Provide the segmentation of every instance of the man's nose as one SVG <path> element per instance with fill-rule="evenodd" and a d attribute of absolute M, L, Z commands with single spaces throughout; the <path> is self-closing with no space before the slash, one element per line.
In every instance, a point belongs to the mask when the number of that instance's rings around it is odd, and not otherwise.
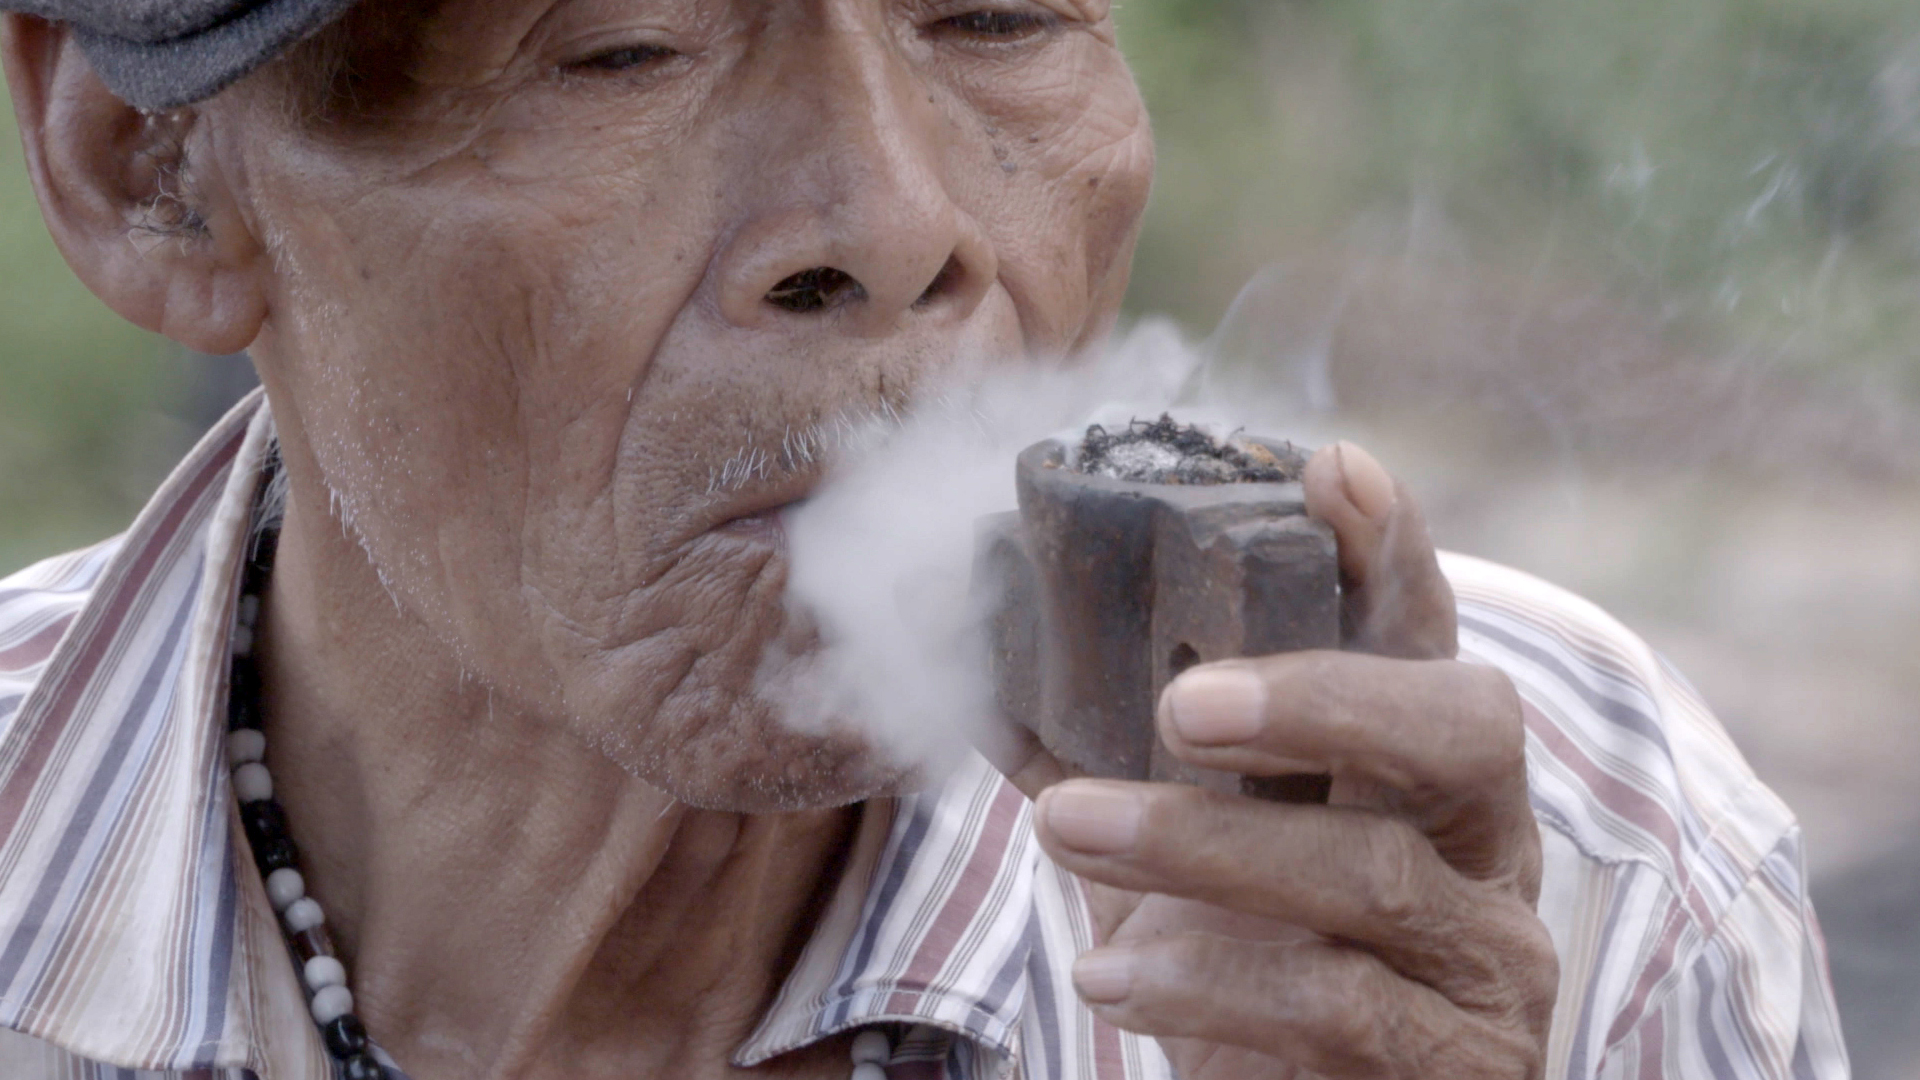
<path fill-rule="evenodd" d="M 951 197 L 946 116 L 933 93 L 871 29 L 821 29 L 781 70 L 776 84 L 759 88 L 778 104 L 754 124 L 744 171 L 752 193 L 717 265 L 720 311 L 735 326 L 772 329 L 830 317 L 836 327 L 863 335 L 881 335 L 912 325 L 962 321 L 976 309 L 997 274 L 997 259 L 982 227 Z"/>

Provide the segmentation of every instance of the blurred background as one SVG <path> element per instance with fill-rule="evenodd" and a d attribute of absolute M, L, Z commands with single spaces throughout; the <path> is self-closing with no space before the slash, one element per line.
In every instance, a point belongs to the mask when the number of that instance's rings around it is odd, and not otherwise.
<path fill-rule="evenodd" d="M 1161 168 L 1129 300 L 1134 314 L 1165 313 L 1205 335 L 1247 287 L 1230 334 L 1334 428 L 1368 443 L 1422 495 L 1443 545 L 1509 562 L 1593 596 L 1671 656 L 1714 704 L 1757 771 L 1801 813 L 1858 1077 L 1920 1080 L 1920 5 L 1910 0 L 1119 0 L 1122 34 L 1156 118 Z M 44 235 L 11 130 L 0 133 L 0 573 L 118 531 L 201 430 L 252 383 L 244 360 L 192 356 L 124 327 L 78 286 Z"/>

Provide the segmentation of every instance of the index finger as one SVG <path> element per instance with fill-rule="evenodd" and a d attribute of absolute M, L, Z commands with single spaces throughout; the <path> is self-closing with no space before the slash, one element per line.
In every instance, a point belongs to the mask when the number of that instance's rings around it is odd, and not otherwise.
<path fill-rule="evenodd" d="M 1371 792 L 1368 800 L 1409 818 L 1460 872 L 1483 879 L 1526 869 L 1528 849 L 1538 843 L 1527 792 L 1524 709 L 1512 682 L 1495 668 L 1455 661 L 1404 661 L 1358 653 L 1310 651 L 1203 665 L 1181 674 L 1162 696 L 1156 719 L 1161 738 L 1176 756 L 1192 765 L 1256 776 L 1312 772 L 1333 773 L 1339 802 L 1341 789 Z"/>
<path fill-rule="evenodd" d="M 1160 736 L 1171 750 L 1193 764 L 1255 775 L 1272 775 L 1309 768 L 1362 777 L 1411 795 L 1429 789 L 1455 790 L 1514 772 L 1524 764 L 1524 730 L 1519 696 L 1506 676 L 1495 668 L 1455 661 L 1404 661 L 1358 653 L 1312 650 L 1196 666 L 1174 680 L 1161 697 L 1157 718 Z"/>

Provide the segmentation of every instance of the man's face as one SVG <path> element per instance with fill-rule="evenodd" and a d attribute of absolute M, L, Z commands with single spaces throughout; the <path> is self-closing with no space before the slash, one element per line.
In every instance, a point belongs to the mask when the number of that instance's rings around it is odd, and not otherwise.
<path fill-rule="evenodd" d="M 222 153 L 240 164 L 246 210 L 275 255 L 268 327 L 254 346 L 291 459 L 310 453 L 337 511 L 395 598 L 490 688 L 586 737 L 640 776 L 691 802 L 742 809 L 789 807 L 866 796 L 878 781 L 860 748 L 845 740 L 786 733 L 752 688 L 768 643 L 805 639 L 783 612 L 784 555 L 769 512 L 806 495 L 838 421 L 897 408 L 963 360 L 1059 357 L 1103 335 L 1117 309 L 1152 167 L 1147 123 L 1103 0 L 451 0 L 347 88 L 368 97 L 341 118 L 289 117 L 283 102 L 244 86 L 209 106 Z"/>

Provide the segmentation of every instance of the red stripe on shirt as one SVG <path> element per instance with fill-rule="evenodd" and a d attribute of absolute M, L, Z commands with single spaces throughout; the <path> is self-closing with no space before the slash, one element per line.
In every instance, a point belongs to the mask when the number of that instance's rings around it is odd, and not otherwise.
<path fill-rule="evenodd" d="M 972 923 L 1001 867 L 1025 798 L 1009 783 L 1002 782 L 994 795 L 977 842 L 960 877 L 930 925 L 899 983 L 907 989 L 918 990 L 926 988 L 940 971 L 968 926 Z"/>
<path fill-rule="evenodd" d="M 0 651 L 0 670 L 21 671 L 43 662 L 49 657 L 73 619 L 74 613 L 68 612 L 21 644 Z"/>
<path fill-rule="evenodd" d="M 70 714 L 78 706 L 142 589 L 149 583 L 155 566 L 209 486 L 224 475 L 241 444 L 246 429 L 240 426 L 211 456 L 205 468 L 190 480 L 178 497 L 168 503 L 165 512 L 140 541 L 97 615 L 89 602 L 91 621 L 76 629 L 84 635 L 72 665 L 60 675 L 55 694 L 24 734 L 30 740 L 12 772 L 0 781 L 0 844 L 10 838 Z"/>

